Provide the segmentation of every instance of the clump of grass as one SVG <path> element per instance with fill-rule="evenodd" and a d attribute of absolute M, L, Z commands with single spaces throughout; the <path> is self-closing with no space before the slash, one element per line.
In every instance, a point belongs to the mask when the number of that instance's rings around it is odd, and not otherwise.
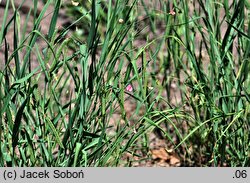
<path fill-rule="evenodd" d="M 159 41 L 156 43 L 162 45 L 158 54 L 161 58 L 160 63 L 157 57 L 152 57 L 152 61 L 159 66 L 160 75 L 164 75 L 161 85 L 165 88 L 169 102 L 174 95 L 171 90 L 171 85 L 176 81 L 179 94 L 180 102 L 171 103 L 182 108 L 185 107 L 186 112 L 190 111 L 193 120 L 186 121 L 189 127 L 185 137 L 180 137 L 180 142 L 175 148 L 185 144 L 193 149 L 192 151 L 200 158 L 191 160 L 203 166 L 247 166 L 249 163 L 249 102 L 249 79 L 248 75 L 249 63 L 249 6 L 243 1 L 238 1 L 217 3 L 213 1 L 206 2 L 198 1 L 198 5 L 187 1 L 174 1 L 172 5 L 168 3 L 162 3 L 160 12 L 165 15 L 158 21 L 165 21 L 165 31 L 162 35 L 164 41 Z M 148 9 L 146 14 L 153 19 L 157 20 L 157 15 L 150 15 L 152 10 Z M 182 123 L 186 120 L 180 119 L 176 123 Z M 152 34 L 156 31 L 152 29 Z"/>
<path fill-rule="evenodd" d="M 21 29 L 19 8 L 13 9 L 14 13 L 8 20 L 8 7 L 11 2 L 7 1 L 5 12 L 0 33 L 0 43 L 4 59 L 0 74 L 0 138 L 0 166 L 119 166 L 123 165 L 132 166 L 131 161 L 123 162 L 126 152 L 142 159 L 150 159 L 149 152 L 150 147 L 149 135 L 156 129 L 167 142 L 166 151 L 174 150 L 182 159 L 182 166 L 247 166 L 249 162 L 249 82 L 248 76 L 250 52 L 250 37 L 249 4 L 245 1 L 224 1 L 220 3 L 213 1 L 192 4 L 188 1 L 159 2 L 149 5 L 147 1 L 128 0 L 112 2 L 91 1 L 63 7 L 79 15 L 73 23 L 61 31 L 57 30 L 56 24 L 62 4 L 60 0 L 54 1 L 47 0 L 39 15 L 33 17 L 33 29 L 29 32 Z M 40 31 L 41 22 L 47 10 L 52 5 L 54 9 L 48 31 L 46 35 Z M 28 14 L 25 25 L 31 20 L 32 13 L 36 14 L 38 0 L 33 2 L 33 7 Z M 73 26 L 78 26 L 79 33 L 66 36 Z M 7 38 L 7 32 L 13 27 L 13 44 Z M 133 110 L 127 110 L 129 100 L 135 106 Z M 48 45 L 44 48 L 40 47 L 41 41 Z M 13 50 L 8 49 L 8 44 L 13 45 Z"/>

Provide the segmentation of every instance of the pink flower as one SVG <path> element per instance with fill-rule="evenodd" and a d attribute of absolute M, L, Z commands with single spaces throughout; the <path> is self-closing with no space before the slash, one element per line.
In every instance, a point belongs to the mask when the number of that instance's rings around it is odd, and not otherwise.
<path fill-rule="evenodd" d="M 169 14 L 173 16 L 177 13 L 173 10 L 170 10 Z"/>
<path fill-rule="evenodd" d="M 128 86 L 127 84 L 126 91 L 132 92 L 133 90 L 133 88 L 131 84 L 129 84 Z"/>

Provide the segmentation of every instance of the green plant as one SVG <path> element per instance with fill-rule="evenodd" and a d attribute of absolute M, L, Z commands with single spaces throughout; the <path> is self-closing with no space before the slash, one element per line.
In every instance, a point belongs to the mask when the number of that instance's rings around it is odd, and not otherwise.
<path fill-rule="evenodd" d="M 168 152 L 173 151 L 179 155 L 183 166 L 249 166 L 249 127 L 250 115 L 249 77 L 250 39 L 249 2 L 245 1 L 206 1 L 190 2 L 185 0 L 169 2 L 155 1 L 151 3 L 145 0 L 89 1 L 73 5 L 64 3 L 63 8 L 68 9 L 69 14 L 74 14 L 76 18 L 72 24 L 60 31 L 55 27 L 63 1 L 46 1 L 40 13 L 36 16 L 38 1 L 33 1 L 33 6 L 28 13 L 24 24 L 21 24 L 20 11 L 22 4 L 16 9 L 11 1 L 7 0 L 3 18 L 1 23 L 0 42 L 3 58 L 0 68 L 0 166 L 133 166 L 133 157 L 138 157 L 140 161 L 145 160 L 150 161 L 150 136 L 155 129 L 166 142 L 165 147 Z M 50 6 L 55 6 L 47 34 L 40 29 L 42 19 Z M 74 26 L 78 27 L 79 33 L 68 34 Z M 13 28 L 13 42 L 9 41 L 8 33 Z M 27 30 L 28 21 L 34 23 L 31 31 Z M 8 13 L 13 10 L 14 14 L 8 19 Z M 125 159 L 128 153 L 132 158 Z M 134 109 L 127 109 L 130 104 Z M 42 43 L 47 46 L 41 48 Z"/>

